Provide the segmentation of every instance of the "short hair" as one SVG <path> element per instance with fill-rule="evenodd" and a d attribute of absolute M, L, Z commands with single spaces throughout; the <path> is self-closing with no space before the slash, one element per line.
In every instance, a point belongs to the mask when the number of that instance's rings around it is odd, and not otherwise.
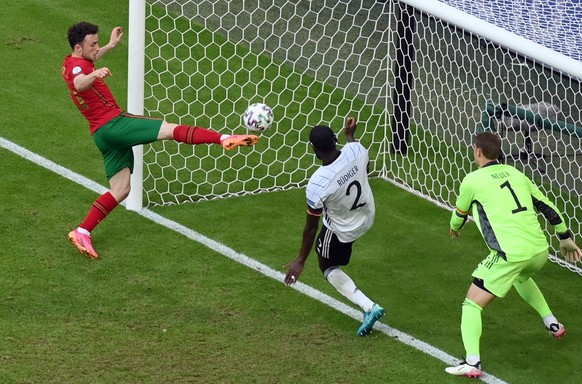
<path fill-rule="evenodd" d="M 334 149 L 337 142 L 336 136 L 330 127 L 321 125 L 319 125 L 312 128 L 310 132 L 309 140 L 312 145 L 316 148 L 324 151 Z"/>
<path fill-rule="evenodd" d="M 94 35 L 98 33 L 98 26 L 87 22 L 80 22 L 73 25 L 69 28 L 68 33 L 68 40 L 72 50 L 76 45 L 82 43 L 87 35 Z"/>
<path fill-rule="evenodd" d="M 491 160 L 495 160 L 499 158 L 501 154 L 501 139 L 498 134 L 491 132 L 482 132 L 477 135 L 475 141 L 475 147 L 482 150 L 483 154 L 486 158 Z"/>

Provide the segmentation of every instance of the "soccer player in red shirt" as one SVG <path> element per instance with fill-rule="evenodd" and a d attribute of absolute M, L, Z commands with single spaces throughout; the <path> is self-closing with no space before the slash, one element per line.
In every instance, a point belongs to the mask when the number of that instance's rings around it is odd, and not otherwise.
<path fill-rule="evenodd" d="M 130 176 L 133 169 L 133 146 L 150 143 L 159 140 L 172 140 L 192 144 L 221 144 L 227 151 L 239 146 L 253 146 L 259 141 L 257 135 L 231 135 L 223 134 L 197 126 L 188 126 L 169 123 L 161 119 L 132 115 L 124 112 L 118 105 L 109 88 L 105 82 L 105 78 L 112 75 L 110 70 L 105 67 L 96 69 L 94 63 L 119 44 L 123 35 L 123 29 L 117 26 L 112 30 L 110 39 L 107 45 L 99 47 L 98 26 L 84 21 L 69 27 L 68 39 L 73 52 L 65 57 L 62 69 L 62 76 L 68 87 L 72 100 L 89 123 L 91 135 L 104 158 L 106 174 L 110 184 L 110 190 L 98 198 L 93 204 L 88 214 L 80 226 L 69 233 L 68 238 L 82 254 L 93 259 L 100 258 L 91 243 L 91 232 L 115 207 L 127 197 L 130 191 Z"/>

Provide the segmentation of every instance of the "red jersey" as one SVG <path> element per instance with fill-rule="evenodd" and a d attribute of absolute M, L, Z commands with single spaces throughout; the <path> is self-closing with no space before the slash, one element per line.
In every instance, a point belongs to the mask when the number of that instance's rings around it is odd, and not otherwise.
<path fill-rule="evenodd" d="M 82 74 L 88 75 L 94 71 L 95 67 L 93 62 L 82 58 L 73 57 L 69 55 L 65 57 L 62 69 L 62 76 L 68 86 L 71 98 L 80 111 L 89 122 L 91 135 L 99 128 L 121 113 L 122 109 L 117 104 L 110 90 L 103 79 L 97 79 L 89 90 L 80 92 L 75 89 L 74 82 L 75 77 Z"/>

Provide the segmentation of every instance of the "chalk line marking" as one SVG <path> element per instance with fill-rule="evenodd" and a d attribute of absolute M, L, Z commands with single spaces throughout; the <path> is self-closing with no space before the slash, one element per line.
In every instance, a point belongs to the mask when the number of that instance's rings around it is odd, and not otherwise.
<path fill-rule="evenodd" d="M 284 274 L 226 246 L 178 223 L 164 217 L 147 209 L 136 213 L 156 223 L 185 236 L 235 261 L 282 283 Z M 0 137 L 0 146 L 34 163 L 99 194 L 105 193 L 108 188 L 55 163 L 12 142 Z M 448 365 L 457 365 L 460 360 L 431 345 L 405 333 L 378 321 L 373 328 L 399 341 L 439 360 Z M 297 282 L 292 288 L 312 298 L 321 302 L 346 315 L 358 321 L 362 319 L 362 312 L 335 299 L 328 295 L 301 282 Z M 485 372 L 481 378 L 485 383 L 498 384 L 508 384 L 504 381 Z"/>

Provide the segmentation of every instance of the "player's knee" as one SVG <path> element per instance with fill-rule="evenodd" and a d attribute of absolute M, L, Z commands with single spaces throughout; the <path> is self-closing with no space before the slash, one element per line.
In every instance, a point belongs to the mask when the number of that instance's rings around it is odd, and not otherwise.
<path fill-rule="evenodd" d="M 465 298 L 462 304 L 462 307 L 466 307 L 474 309 L 481 311 L 483 310 L 483 307 L 479 305 L 479 304 L 468 298 Z"/>
<path fill-rule="evenodd" d="M 126 167 L 114 175 L 110 180 L 110 192 L 117 201 L 119 203 L 127 198 L 129 194 L 131 186 L 131 172 L 129 167 Z"/>
<path fill-rule="evenodd" d="M 131 184 L 129 182 L 127 183 L 117 183 L 113 185 L 110 192 L 118 202 L 121 202 L 127 198 L 130 192 L 131 188 Z"/>
<path fill-rule="evenodd" d="M 119 204 L 121 202 L 127 198 L 130 192 L 130 185 L 125 188 L 111 190 L 111 193 L 116 200 L 117 200 Z"/>
<path fill-rule="evenodd" d="M 122 199 L 118 201 L 120 201 L 124 200 L 129 196 L 130 190 L 131 189 L 129 185 L 127 188 L 123 190 L 120 194 L 120 199 Z"/>
<path fill-rule="evenodd" d="M 340 266 L 326 266 L 324 270 L 323 268 L 324 267 L 320 265 L 320 269 L 322 270 L 323 275 L 325 279 L 328 279 L 329 274 L 333 271 L 340 268 L 338 267 Z"/>

